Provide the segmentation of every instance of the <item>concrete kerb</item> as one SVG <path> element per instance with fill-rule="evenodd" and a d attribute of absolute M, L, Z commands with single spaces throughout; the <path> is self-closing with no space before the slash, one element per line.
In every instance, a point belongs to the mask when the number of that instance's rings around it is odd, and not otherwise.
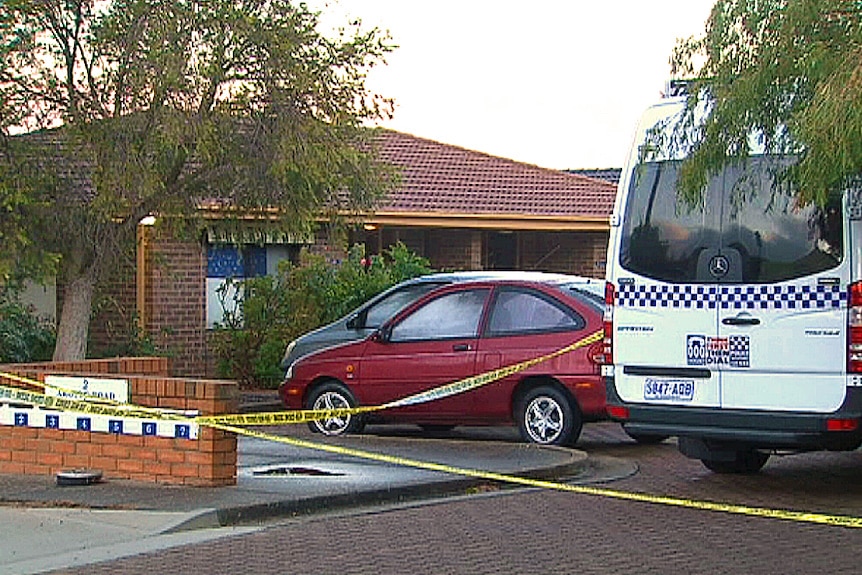
<path fill-rule="evenodd" d="M 0 502 L 17 506 L 82 508 L 135 511 L 176 511 L 184 514 L 177 523 L 165 525 L 166 534 L 195 529 L 255 524 L 282 518 L 389 504 L 399 504 L 469 493 L 484 486 L 490 491 L 506 489 L 508 484 L 475 478 L 324 455 L 316 459 L 305 451 L 276 449 L 271 452 L 252 454 L 241 468 L 236 486 L 214 488 L 158 486 L 121 480 L 108 480 L 99 484 L 79 487 L 58 487 L 44 477 L 0 477 Z M 411 455 L 423 459 L 442 459 L 456 467 L 482 469 L 534 479 L 594 480 L 602 474 L 584 452 L 570 449 L 482 441 L 416 440 L 401 438 L 360 438 L 346 442 L 366 448 L 377 443 L 379 452 Z M 293 467 L 318 469 L 332 477 L 253 478 L 253 470 L 286 461 Z M 244 443 L 248 447 L 260 449 L 260 443 Z"/>
<path fill-rule="evenodd" d="M 243 525 L 279 518 L 338 511 L 352 508 L 377 506 L 396 503 L 401 504 L 468 493 L 472 490 L 485 486 L 495 490 L 516 487 L 510 484 L 452 474 L 444 478 L 400 485 L 394 485 L 345 493 L 300 497 L 259 504 L 220 508 L 215 515 L 220 526 Z M 564 477 L 574 480 L 586 474 L 589 468 L 587 454 L 581 451 L 550 447 L 541 448 L 559 453 L 559 461 L 545 467 L 512 471 L 511 475 L 533 479 L 549 480 Z M 214 518 L 208 513 L 203 513 L 201 519 L 209 523 Z M 189 525 L 196 525 L 194 517 Z M 186 528 L 184 524 L 176 529 Z"/>

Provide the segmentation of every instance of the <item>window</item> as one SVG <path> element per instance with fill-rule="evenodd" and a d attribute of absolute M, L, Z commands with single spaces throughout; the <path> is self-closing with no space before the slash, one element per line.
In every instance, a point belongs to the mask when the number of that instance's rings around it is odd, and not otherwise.
<path fill-rule="evenodd" d="M 788 280 L 827 270 L 840 264 L 843 252 L 843 225 L 840 201 L 837 197 L 825 207 L 799 205 L 795 198 L 795 192 L 779 182 L 776 175 L 789 160 L 766 156 L 752 156 L 746 164 L 730 167 L 712 179 L 700 205 L 691 206 L 677 200 L 676 185 L 680 161 L 647 163 L 636 168 L 626 208 L 620 258 L 623 268 L 654 279 L 683 283 L 764 283 Z M 731 268 L 725 277 L 717 278 L 709 272 L 709 260 L 719 254 L 726 255 Z"/>
<path fill-rule="evenodd" d="M 585 324 L 584 320 L 577 314 L 565 308 L 535 292 L 518 290 L 504 289 L 498 292 L 491 313 L 488 329 L 489 335 L 502 335 L 582 329 Z"/>
<path fill-rule="evenodd" d="M 374 329 L 379 327 L 387 320 L 403 308 L 417 300 L 426 293 L 444 284 L 433 282 L 422 282 L 406 286 L 393 292 L 366 309 L 365 314 L 364 327 Z"/>
<path fill-rule="evenodd" d="M 299 246 L 284 244 L 252 245 L 210 244 L 206 246 L 207 258 L 206 301 L 206 325 L 208 329 L 214 328 L 215 324 L 224 322 L 226 312 L 235 313 L 242 296 L 241 287 L 235 282 L 228 282 L 229 278 L 239 282 L 244 279 L 275 274 L 280 260 L 298 261 Z"/>
<path fill-rule="evenodd" d="M 474 289 L 446 294 L 430 301 L 405 318 L 392 329 L 390 341 L 395 342 L 434 339 L 463 338 L 477 337 L 479 324 L 485 301 L 489 293 L 489 289 Z"/>

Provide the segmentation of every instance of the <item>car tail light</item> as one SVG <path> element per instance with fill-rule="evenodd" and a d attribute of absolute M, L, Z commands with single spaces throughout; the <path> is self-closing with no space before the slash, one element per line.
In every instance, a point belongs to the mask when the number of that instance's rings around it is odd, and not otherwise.
<path fill-rule="evenodd" d="M 847 369 L 848 373 L 862 373 L 862 282 L 857 282 L 849 285 L 848 298 L 848 330 Z"/>
<path fill-rule="evenodd" d="M 614 283 L 606 282 L 605 291 L 605 309 L 603 319 L 603 360 L 606 365 L 613 365 L 613 313 L 615 293 Z"/>
<path fill-rule="evenodd" d="M 599 366 L 605 364 L 604 357 L 604 341 L 599 341 L 592 344 L 588 349 L 587 355 L 589 360 L 594 364 Z"/>

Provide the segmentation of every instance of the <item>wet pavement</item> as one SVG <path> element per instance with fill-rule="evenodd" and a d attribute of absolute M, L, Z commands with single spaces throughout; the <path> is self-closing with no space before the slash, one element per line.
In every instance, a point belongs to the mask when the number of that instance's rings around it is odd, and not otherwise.
<path fill-rule="evenodd" d="M 505 484 L 485 479 L 382 462 L 240 436 L 237 485 L 214 488 L 169 486 L 110 479 L 84 486 L 58 486 L 54 477 L 0 475 L 0 573 L 34 573 L 61 567 L 70 567 L 259 529 L 276 520 L 308 514 L 342 512 L 354 508 L 395 505 L 486 490 L 507 488 Z M 468 439 L 461 439 L 457 429 L 443 438 L 424 437 L 414 428 L 387 428 L 384 436 L 370 431 L 359 436 L 328 438 L 310 434 L 303 425 L 264 431 L 376 454 L 472 470 L 543 479 L 560 478 L 574 482 L 594 482 L 629 476 L 637 471 L 633 463 L 609 457 L 590 458 L 581 450 L 531 445 L 520 442 L 515 431 L 507 428 L 470 429 Z"/>

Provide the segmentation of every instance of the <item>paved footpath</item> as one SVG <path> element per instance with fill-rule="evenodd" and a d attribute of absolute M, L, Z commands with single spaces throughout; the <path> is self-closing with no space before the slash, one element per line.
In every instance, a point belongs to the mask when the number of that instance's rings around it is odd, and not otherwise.
<path fill-rule="evenodd" d="M 112 573 L 327 573 L 352 574 L 592 573 L 685 574 L 746 573 L 861 573 L 862 530 L 626 501 L 598 496 L 534 489 L 498 490 L 489 487 L 486 492 L 400 507 L 322 515 L 289 520 L 255 532 L 63 571 L 57 573 L 93 574 Z M 635 446 L 613 424 L 588 425 L 580 445 L 591 457 L 633 458 L 640 467 L 638 474 L 606 484 L 609 488 L 741 504 L 862 516 L 862 452 L 809 454 L 778 459 L 769 462 L 763 473 L 753 476 L 718 476 L 707 471 L 700 463 L 680 456 L 670 441 L 656 446 Z"/>

